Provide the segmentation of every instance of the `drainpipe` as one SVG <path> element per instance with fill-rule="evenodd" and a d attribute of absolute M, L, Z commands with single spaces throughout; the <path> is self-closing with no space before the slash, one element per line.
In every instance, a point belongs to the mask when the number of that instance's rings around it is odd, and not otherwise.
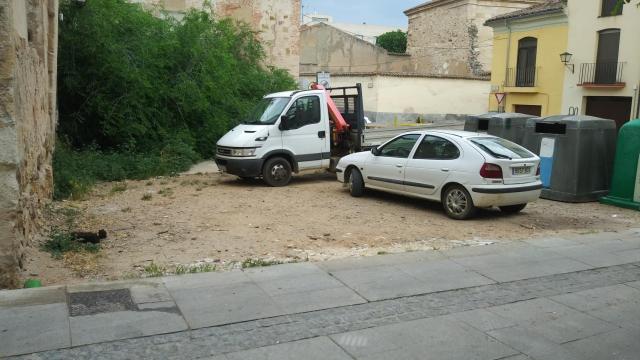
<path fill-rule="evenodd" d="M 509 23 L 509 19 L 505 19 L 505 26 L 508 30 L 508 41 L 506 53 L 505 74 L 505 81 L 504 85 L 506 88 L 506 82 L 508 78 L 509 74 L 510 51 L 511 47 L 512 34 L 512 30 Z M 506 104 L 508 100 L 509 99 L 505 99 L 503 107 L 504 107 L 504 111 L 506 112 Z M 500 105 L 498 105 L 498 110 L 500 107 Z M 504 92 L 504 87 L 503 90 Z"/>
<path fill-rule="evenodd" d="M 640 118 L 640 84 L 637 84 L 635 87 L 635 93 L 636 105 L 637 107 L 635 115 L 632 119 L 636 119 Z"/>

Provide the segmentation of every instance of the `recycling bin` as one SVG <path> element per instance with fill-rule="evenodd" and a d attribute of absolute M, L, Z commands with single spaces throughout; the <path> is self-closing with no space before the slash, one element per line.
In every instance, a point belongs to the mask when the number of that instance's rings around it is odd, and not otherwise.
<path fill-rule="evenodd" d="M 497 113 L 486 113 L 488 114 L 476 115 L 468 115 L 465 121 L 464 131 L 475 132 L 487 132 L 489 127 L 489 121 L 492 116 Z"/>
<path fill-rule="evenodd" d="M 531 151 L 539 155 L 541 159 L 540 170 L 541 179 L 543 186 L 541 197 L 547 199 L 566 202 L 586 202 L 597 201 L 609 191 L 615 153 L 616 141 L 617 134 L 615 121 L 582 115 L 560 115 L 543 118 L 532 118 L 527 121 L 523 145 Z"/>
<path fill-rule="evenodd" d="M 609 195 L 600 199 L 602 203 L 631 209 L 640 210 L 640 119 L 629 122 L 622 126 L 619 133 L 611 187 Z"/>
<path fill-rule="evenodd" d="M 489 120 L 487 133 L 496 136 L 506 139 L 522 146 L 527 121 L 536 116 L 517 113 L 496 113 L 491 116 Z"/>

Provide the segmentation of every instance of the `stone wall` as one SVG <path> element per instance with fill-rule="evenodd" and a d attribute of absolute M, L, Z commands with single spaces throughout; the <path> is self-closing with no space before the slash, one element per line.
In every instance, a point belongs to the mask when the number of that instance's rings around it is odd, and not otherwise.
<path fill-rule="evenodd" d="M 405 11 L 409 22 L 407 52 L 412 55 L 413 72 L 417 73 L 462 76 L 474 76 L 483 75 L 491 71 L 492 47 L 493 32 L 491 28 L 483 25 L 485 21 L 492 17 L 534 5 L 545 0 L 436 0 Z"/>
<path fill-rule="evenodd" d="M 377 72 L 411 72 L 411 63 L 409 55 L 403 55 L 390 54 L 384 49 L 323 22 L 310 25 L 303 25 L 300 34 L 300 42 L 301 46 L 300 57 L 300 71 L 302 75 L 314 74 L 322 71 L 332 73 Z"/>
<path fill-rule="evenodd" d="M 56 109 L 56 73 L 58 0 L 0 0 L 0 288 L 17 286 L 19 272 L 24 258 L 23 250 L 39 229 L 41 207 L 50 200 L 53 188 L 51 163 L 55 137 Z"/>

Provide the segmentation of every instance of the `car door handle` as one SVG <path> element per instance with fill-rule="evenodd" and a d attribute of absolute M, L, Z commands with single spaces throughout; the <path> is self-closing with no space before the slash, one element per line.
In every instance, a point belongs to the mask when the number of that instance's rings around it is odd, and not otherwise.
<path fill-rule="evenodd" d="M 318 137 L 322 139 L 324 139 L 326 136 L 326 132 L 324 131 L 319 131 L 318 133 Z"/>
<path fill-rule="evenodd" d="M 400 164 L 398 164 L 394 165 L 398 168 L 402 168 L 404 166 Z"/>
<path fill-rule="evenodd" d="M 449 172 L 451 170 L 448 168 L 442 168 L 441 171 L 445 172 Z"/>

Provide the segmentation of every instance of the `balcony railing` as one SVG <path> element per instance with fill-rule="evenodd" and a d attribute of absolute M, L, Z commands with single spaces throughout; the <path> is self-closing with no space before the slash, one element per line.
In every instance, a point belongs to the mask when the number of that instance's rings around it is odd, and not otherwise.
<path fill-rule="evenodd" d="M 579 81 L 579 85 L 584 86 L 597 86 L 601 85 L 608 86 L 624 86 L 622 79 L 625 62 L 600 62 L 598 63 L 585 63 L 581 64 Z"/>
<path fill-rule="evenodd" d="M 505 87 L 536 87 L 538 81 L 537 77 L 539 69 L 535 67 L 518 67 L 514 68 L 507 68 L 507 75 L 505 81 Z"/>

